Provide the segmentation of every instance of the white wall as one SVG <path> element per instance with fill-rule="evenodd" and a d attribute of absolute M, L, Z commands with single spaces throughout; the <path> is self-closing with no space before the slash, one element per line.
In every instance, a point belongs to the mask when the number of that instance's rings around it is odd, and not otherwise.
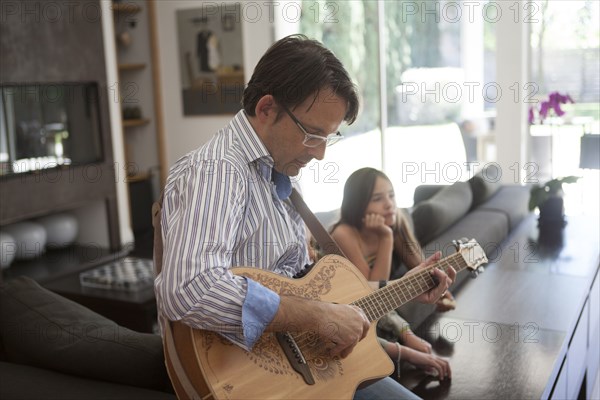
<path fill-rule="evenodd" d="M 236 3 L 232 1 L 223 1 L 219 2 L 198 0 L 178 0 L 174 1 L 156 1 L 158 47 L 159 51 L 162 104 L 164 116 L 165 149 L 166 159 L 169 167 L 179 158 L 209 140 L 217 130 L 225 126 L 233 115 L 197 116 L 184 116 L 181 93 L 181 81 L 179 64 L 176 21 L 176 10 L 185 9 L 192 9 L 202 7 L 204 3 L 219 4 Z M 273 14 L 276 10 L 265 8 L 257 12 L 256 8 L 250 8 L 246 5 L 265 7 L 262 2 L 242 3 L 241 15 L 244 51 L 244 67 L 246 83 L 249 79 L 256 64 L 262 55 L 273 42 Z"/>
<path fill-rule="evenodd" d="M 149 6 L 145 1 L 139 0 L 135 1 L 127 0 L 127 3 L 140 5 L 140 11 L 132 15 L 119 15 L 115 24 L 115 34 L 126 32 L 130 34 L 131 43 L 128 47 L 118 43 L 116 50 L 119 64 L 136 63 L 147 63 L 146 67 L 142 70 L 124 71 L 119 72 L 119 85 L 122 95 L 120 107 L 139 106 L 142 112 L 142 116 L 149 119 L 148 124 L 140 127 L 127 128 L 124 133 L 124 139 L 126 143 L 126 156 L 129 163 L 136 163 L 137 173 L 144 173 L 152 169 L 158 168 L 158 152 L 156 136 L 156 119 L 153 114 L 154 106 L 153 67 L 151 63 L 151 47 L 149 29 L 148 11 Z M 129 23 L 135 21 L 135 27 L 130 27 Z"/>
<path fill-rule="evenodd" d="M 527 168 L 529 140 L 528 117 L 527 103 L 525 101 L 527 94 L 525 87 L 529 80 L 529 70 L 530 48 L 529 44 L 530 32 L 530 24 L 514 21 L 511 12 L 512 2 L 498 2 L 503 16 L 496 24 L 496 81 L 502 92 L 496 105 L 497 114 L 496 118 L 495 135 L 497 154 L 497 162 L 501 167 L 502 175 L 501 182 L 506 183 L 519 184 L 524 183 L 524 177 L 530 172 Z M 525 0 L 519 0 L 521 6 L 525 5 Z"/>
<path fill-rule="evenodd" d="M 115 85 L 119 79 L 117 69 L 114 29 L 112 9 L 112 2 L 108 0 L 101 0 L 102 18 L 104 49 L 107 79 L 107 91 Z M 128 190 L 124 175 L 120 174 L 121 170 L 117 169 L 116 184 L 118 215 L 121 244 L 124 246 L 134 241 L 130 220 Z M 121 118 L 120 104 L 113 101 L 108 102 L 109 109 L 110 127 L 114 161 L 116 166 L 125 165 L 125 154 L 123 142 L 123 132 Z M 95 236 L 92 231 L 88 234 L 80 233 L 80 240 L 104 244 L 103 239 L 106 235 L 101 233 L 102 229 L 97 230 L 99 236 Z M 98 217 L 98 213 L 90 213 L 90 219 L 92 214 L 100 226 L 106 223 L 107 219 Z M 107 98 L 111 98 L 109 93 L 107 93 Z"/>

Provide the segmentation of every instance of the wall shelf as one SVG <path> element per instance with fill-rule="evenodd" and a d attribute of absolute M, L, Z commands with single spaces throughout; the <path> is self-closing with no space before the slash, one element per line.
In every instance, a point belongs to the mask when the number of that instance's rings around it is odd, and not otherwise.
<path fill-rule="evenodd" d="M 130 3 L 118 3 L 113 1 L 112 8 L 115 13 L 133 14 L 137 13 L 141 11 L 141 7 L 136 4 Z"/>
<path fill-rule="evenodd" d="M 151 257 L 152 251 L 151 235 L 147 236 L 146 231 L 151 225 L 151 214 L 148 209 L 160 191 L 159 187 L 162 183 L 161 176 L 152 171 L 160 170 L 161 174 L 164 168 L 161 164 L 163 158 L 161 154 L 158 131 L 162 124 L 162 116 L 157 67 L 161 63 L 158 59 L 155 6 L 156 2 L 143 0 L 114 0 L 112 13 L 114 30 L 115 54 L 118 77 L 119 105 L 121 109 L 121 120 L 124 161 L 123 169 L 129 195 L 130 222 L 139 255 Z"/>
<path fill-rule="evenodd" d="M 148 173 L 137 173 L 139 174 L 132 175 L 127 177 L 127 182 L 130 183 L 137 182 L 149 179 L 150 178 L 150 174 Z"/>
<path fill-rule="evenodd" d="M 120 64 L 118 65 L 118 69 L 120 72 L 127 71 L 141 70 L 145 68 L 147 64 L 143 63 L 128 63 L 124 64 Z"/>
<path fill-rule="evenodd" d="M 141 126 L 148 124 L 150 120 L 146 118 L 142 119 L 124 119 L 122 122 L 123 128 L 127 128 Z"/>

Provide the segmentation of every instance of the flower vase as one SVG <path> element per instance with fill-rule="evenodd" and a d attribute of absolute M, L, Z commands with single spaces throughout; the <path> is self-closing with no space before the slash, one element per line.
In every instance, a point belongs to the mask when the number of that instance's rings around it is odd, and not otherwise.
<path fill-rule="evenodd" d="M 539 242 L 551 246 L 561 246 L 563 241 L 563 229 L 566 224 L 564 213 L 564 204 L 563 193 L 559 192 L 551 195 L 544 203 L 539 206 L 540 213 L 538 221 L 539 235 Z"/>

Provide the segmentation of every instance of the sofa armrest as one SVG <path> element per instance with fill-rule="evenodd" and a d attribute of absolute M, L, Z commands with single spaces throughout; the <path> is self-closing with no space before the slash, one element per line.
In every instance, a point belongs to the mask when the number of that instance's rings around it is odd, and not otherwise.
<path fill-rule="evenodd" d="M 141 333 L 129 330 L 84 307 L 48 290 L 27 277 L 19 277 L 7 282 L 0 290 L 0 337 L 5 350 L 5 361 L 32 366 L 90 379 L 102 380 L 120 384 L 158 390 L 170 391 L 170 384 L 165 365 L 161 338 L 157 335 Z"/>
<path fill-rule="evenodd" d="M 125 399 L 162 400 L 176 400 L 176 396 L 171 393 L 93 379 L 85 378 L 31 366 L 4 362 L 0 362 L 0 376 L 2 376 L 2 384 L 0 384 L 0 399 L 23 399 L 88 400 Z"/>

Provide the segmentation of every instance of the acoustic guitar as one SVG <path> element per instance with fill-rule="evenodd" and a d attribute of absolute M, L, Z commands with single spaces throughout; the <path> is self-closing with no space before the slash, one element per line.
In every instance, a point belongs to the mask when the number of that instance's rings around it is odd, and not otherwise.
<path fill-rule="evenodd" d="M 360 271 L 346 259 L 337 255 L 326 255 L 301 279 L 289 279 L 273 273 L 255 268 L 232 268 L 235 274 L 251 278 L 281 295 L 302 297 L 316 300 L 356 305 L 362 309 L 372 324 L 368 334 L 345 359 L 327 356 L 316 334 L 306 333 L 264 333 L 249 353 L 213 331 L 194 329 L 180 322 L 168 322 L 173 341 L 165 349 L 168 371 L 179 399 L 351 399 L 357 389 L 392 374 L 394 365 L 376 339 L 375 321 L 437 285 L 430 274 L 432 268 L 446 269 L 450 265 L 458 271 L 469 269 L 476 274 L 487 261 L 484 251 L 475 240 L 457 243 L 458 252 L 443 259 L 426 269 L 391 282 L 381 289 L 373 291 Z M 174 351 L 179 359 L 176 369 L 171 361 Z"/>

